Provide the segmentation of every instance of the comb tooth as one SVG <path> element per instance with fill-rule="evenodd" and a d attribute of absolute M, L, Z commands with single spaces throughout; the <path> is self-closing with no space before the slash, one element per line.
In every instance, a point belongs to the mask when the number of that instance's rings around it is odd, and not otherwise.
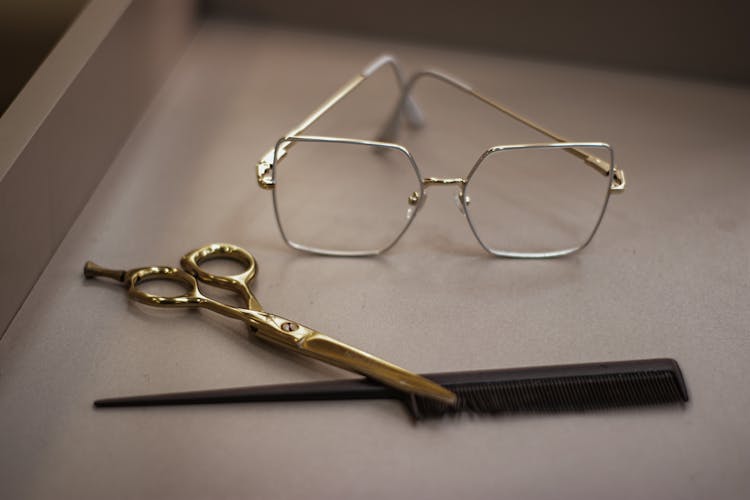
<path fill-rule="evenodd" d="M 653 404 L 662 392 L 660 385 L 661 383 L 661 378 L 658 374 L 654 373 L 652 374 L 646 374 L 639 380 L 640 398 L 645 404 Z"/>
<path fill-rule="evenodd" d="M 495 393 L 497 391 L 492 391 L 491 387 L 485 386 L 474 392 L 480 397 L 473 409 L 478 412 L 488 412 L 493 410 L 491 409 L 498 407 L 502 402 L 500 395 Z"/>
<path fill-rule="evenodd" d="M 490 401 L 488 392 L 485 387 L 478 386 L 472 389 L 471 393 L 472 397 L 471 399 L 473 403 L 471 409 L 474 412 L 478 413 L 486 411 Z"/>
<path fill-rule="evenodd" d="M 508 383 L 507 386 L 513 393 L 515 397 L 514 404 L 507 410 L 510 412 L 516 413 L 521 411 L 524 405 L 524 399 L 525 401 L 524 393 L 517 384 L 513 383 Z"/>
<path fill-rule="evenodd" d="M 550 395 L 550 399 L 548 405 L 551 412 L 558 413 L 564 411 L 572 411 L 574 409 L 571 403 L 576 398 L 576 394 L 579 389 L 575 381 L 568 379 L 561 379 L 555 384 L 547 383 Z"/>
<path fill-rule="evenodd" d="M 673 385 L 672 391 L 674 394 L 674 400 L 683 402 L 687 401 L 687 393 L 683 393 L 683 391 L 679 384 L 679 383 L 674 375 L 670 374 L 670 379 Z"/>
<path fill-rule="evenodd" d="M 610 402 L 613 407 L 621 407 L 632 403 L 633 397 L 631 390 L 632 379 L 628 373 L 620 376 L 607 376 L 605 383 L 608 390 L 601 399 L 599 406 L 606 404 L 606 402 Z"/>
<path fill-rule="evenodd" d="M 511 382 L 499 385 L 505 390 L 502 392 L 507 392 L 511 393 L 513 397 L 508 406 L 504 410 L 505 412 L 510 413 L 515 413 L 519 411 L 522 407 L 524 403 L 524 394 L 520 391 L 518 389 L 517 385 Z"/>
<path fill-rule="evenodd" d="M 560 396 L 559 392 L 546 381 L 542 381 L 538 386 L 538 392 L 541 398 L 537 403 L 536 413 L 552 410 L 553 411 L 562 404 L 563 404 L 559 397 Z"/>
<path fill-rule="evenodd" d="M 472 405 L 475 412 L 492 412 L 494 408 L 501 407 L 503 400 L 503 396 L 493 389 L 491 385 L 479 386 L 474 389 L 473 393 L 479 397 L 477 401 Z"/>
<path fill-rule="evenodd" d="M 667 382 L 667 377 L 663 376 L 659 378 L 659 387 L 663 396 L 671 399 L 675 398 L 672 390 L 670 390 L 670 386 Z"/>
<path fill-rule="evenodd" d="M 610 393 L 607 395 L 611 400 L 613 406 L 620 407 L 628 403 L 630 396 L 628 389 L 628 383 L 629 381 L 627 375 L 623 375 L 622 377 L 608 376 L 606 382 L 610 389 Z"/>
<path fill-rule="evenodd" d="M 557 413 L 567 406 L 569 405 L 564 390 L 567 384 L 556 384 L 552 381 L 544 381 L 543 388 L 544 388 L 545 400 L 544 408 L 540 408 L 540 410 L 551 411 Z"/>
<path fill-rule="evenodd" d="M 644 395 L 644 399 L 647 399 L 649 404 L 655 404 L 659 399 L 664 397 L 665 393 L 664 389 L 664 379 L 661 373 L 653 373 L 649 374 L 648 378 L 644 377 L 644 380 L 639 381 L 640 383 L 639 388 L 641 388 Z"/>
<path fill-rule="evenodd" d="M 602 395 L 601 399 L 602 403 L 605 401 L 610 401 L 613 407 L 620 407 L 628 403 L 629 396 L 627 386 L 627 375 L 623 375 L 622 377 L 610 376 L 605 377 L 604 383 L 605 391 Z M 600 402 L 598 406 L 603 406 Z"/>
<path fill-rule="evenodd" d="M 453 407 L 422 398 L 416 398 L 420 413 L 425 417 L 452 415 L 464 412 L 482 414 L 554 413 L 571 412 L 580 412 L 632 406 L 647 406 L 659 404 L 680 402 L 684 399 L 677 381 L 670 371 L 648 371 L 650 372 L 575 376 L 543 379 L 525 379 L 487 383 L 469 383 L 450 386 L 459 396 L 458 404 Z"/>
<path fill-rule="evenodd" d="M 682 396 L 677 382 L 672 374 L 667 374 L 668 379 L 669 377 L 670 384 L 666 384 L 669 386 L 669 390 L 672 400 L 677 401 L 682 400 Z M 665 384 L 667 383 L 665 380 Z"/>
<path fill-rule="evenodd" d="M 515 387 L 511 385 L 496 384 L 497 389 L 493 391 L 493 387 L 488 387 L 488 392 L 496 393 L 496 397 L 498 404 L 494 407 L 500 412 L 502 411 L 509 412 L 518 407 L 518 395 Z"/>
<path fill-rule="evenodd" d="M 570 398 L 568 394 L 572 388 L 570 386 L 566 381 L 561 380 L 559 384 L 550 384 L 549 381 L 545 381 L 540 385 L 543 389 L 545 397 L 544 407 L 540 407 L 538 411 L 550 411 L 556 413 L 568 406 Z"/>
<path fill-rule="evenodd" d="M 631 397 L 634 402 L 642 401 L 648 404 L 653 404 L 657 402 L 660 391 L 658 386 L 659 382 L 659 378 L 657 374 L 648 373 L 641 376 L 635 375 L 630 376 L 632 380 L 631 387 Z"/>
<path fill-rule="evenodd" d="M 659 379 L 658 374 L 650 373 L 639 375 L 635 375 L 631 376 L 631 400 L 635 403 L 641 403 L 651 405 L 658 401 L 660 390 L 658 386 L 659 384 Z"/>
<path fill-rule="evenodd" d="M 576 391 L 570 404 L 573 410 L 579 412 L 597 409 L 598 402 L 607 398 L 607 394 L 608 390 L 606 377 L 599 379 L 594 379 L 587 377 L 575 378 L 575 385 Z"/>
<path fill-rule="evenodd" d="M 658 386 L 660 379 L 658 374 L 649 373 L 641 376 L 635 375 L 631 376 L 632 380 L 632 387 L 631 391 L 634 402 L 642 402 L 651 405 L 657 402 L 661 391 Z"/>
<path fill-rule="evenodd" d="M 616 376 L 611 376 L 607 375 L 601 379 L 599 383 L 596 385 L 597 389 L 596 393 L 590 398 L 590 402 L 587 406 L 594 410 L 598 410 L 608 404 L 615 406 L 620 406 L 627 398 L 627 393 L 623 391 L 621 384 L 622 380 Z"/>
<path fill-rule="evenodd" d="M 573 395 L 576 390 L 575 384 L 568 380 L 561 380 L 557 389 L 557 395 L 559 399 L 559 411 L 569 411 L 573 410 L 571 403 L 573 399 Z"/>
<path fill-rule="evenodd" d="M 537 413 L 544 411 L 546 406 L 550 403 L 545 396 L 547 391 L 546 385 L 545 381 L 539 381 L 534 384 L 534 399 L 528 402 L 530 406 L 529 409 Z"/>
<path fill-rule="evenodd" d="M 515 412 L 519 411 L 522 405 L 522 395 L 515 384 L 509 383 L 507 384 L 501 384 L 500 387 L 505 390 L 501 391 L 509 395 L 509 400 L 507 405 L 501 406 L 498 407 L 507 412 Z"/>
<path fill-rule="evenodd" d="M 543 385 L 546 401 L 544 410 L 556 413 L 568 406 L 569 398 L 567 394 L 570 389 L 569 385 L 563 381 L 559 384 L 551 384 L 546 380 Z"/>
<path fill-rule="evenodd" d="M 544 412 L 552 412 L 556 413 L 568 406 L 568 402 L 570 398 L 569 394 L 574 388 L 564 380 L 559 380 L 554 388 L 548 381 L 540 381 L 539 385 L 543 392 L 544 401 L 539 404 L 538 408 L 534 409 L 535 413 Z M 522 386 L 519 388 L 522 390 Z"/>
<path fill-rule="evenodd" d="M 644 376 L 639 376 L 636 374 L 629 374 L 622 383 L 622 389 L 626 397 L 624 404 L 639 404 L 637 403 L 653 404 L 655 394 L 652 385 L 648 383 L 644 384 L 648 378 L 652 378 L 648 374 L 644 374 Z"/>
<path fill-rule="evenodd" d="M 671 373 L 666 373 L 662 379 L 662 384 L 664 388 L 665 399 L 669 399 L 673 401 L 678 401 L 682 398 L 677 384 L 673 377 Z"/>
<path fill-rule="evenodd" d="M 664 394 L 662 385 L 663 381 L 663 377 L 658 373 L 650 373 L 643 376 L 639 381 L 640 399 L 645 404 L 655 404 L 661 396 L 662 398 Z"/>
<path fill-rule="evenodd" d="M 655 391 L 655 398 L 662 397 L 660 398 L 672 400 L 674 399 L 673 391 L 670 389 L 669 378 L 669 374 L 660 374 L 657 378 L 657 383 L 656 387 L 659 391 Z"/>
<path fill-rule="evenodd" d="M 585 401 L 592 398 L 595 394 L 588 395 L 586 394 L 587 390 L 586 386 L 582 386 L 583 379 L 566 379 L 565 384 L 568 389 L 566 396 L 567 396 L 563 408 L 567 411 L 581 411 L 580 403 L 577 402 Z M 592 385 L 591 390 L 595 389 Z"/>
<path fill-rule="evenodd" d="M 618 378 L 617 377 L 613 377 L 611 382 L 614 387 L 615 406 L 623 406 L 629 403 L 632 399 L 632 395 L 630 391 L 630 382 L 628 374 Z"/>
<path fill-rule="evenodd" d="M 604 388 L 600 382 L 602 381 L 581 377 L 573 380 L 573 385 L 574 389 L 571 400 L 569 402 L 569 406 L 572 411 L 580 412 L 589 409 L 595 409 L 596 402 L 604 396 L 602 389 Z"/>
<path fill-rule="evenodd" d="M 661 386 L 662 378 L 659 374 L 653 373 L 639 381 L 642 395 L 641 399 L 650 404 L 654 402 L 659 395 L 663 394 L 663 390 Z"/>
<path fill-rule="evenodd" d="M 580 397 L 573 402 L 576 410 L 580 412 L 590 410 L 598 410 L 602 401 L 609 399 L 608 390 L 608 384 L 609 380 L 606 378 L 597 380 L 596 378 L 586 377 L 578 380 L 578 385 Z"/>
<path fill-rule="evenodd" d="M 669 392 L 665 386 L 665 381 L 664 377 L 660 376 L 655 377 L 654 389 L 652 395 L 654 399 L 661 396 L 662 398 L 666 397 L 670 397 Z"/>
<path fill-rule="evenodd" d="M 654 374 L 654 381 L 652 389 L 650 392 L 651 397 L 654 402 L 660 398 L 665 398 L 672 399 L 670 393 L 666 384 L 666 380 L 663 374 Z"/>
<path fill-rule="evenodd" d="M 590 393 L 582 401 L 579 411 L 594 410 L 598 410 L 602 401 L 609 401 L 614 404 L 620 396 L 617 385 L 611 377 L 605 375 L 598 379 L 592 379 Z M 586 383 L 583 380 L 578 383 Z"/>
<path fill-rule="evenodd" d="M 534 389 L 536 384 L 535 381 L 530 381 L 528 390 L 521 389 L 517 383 L 513 383 L 509 384 L 515 392 L 517 398 L 516 403 L 511 409 L 512 413 L 517 413 L 522 411 L 529 406 L 529 399 L 534 398 Z"/>

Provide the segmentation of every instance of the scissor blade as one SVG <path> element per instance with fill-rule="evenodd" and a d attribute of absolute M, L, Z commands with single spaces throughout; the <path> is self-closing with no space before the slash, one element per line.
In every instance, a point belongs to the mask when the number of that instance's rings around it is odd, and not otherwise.
<path fill-rule="evenodd" d="M 457 400 L 455 393 L 436 383 L 426 378 L 411 372 L 317 332 L 312 332 L 296 345 L 307 355 L 345 369 L 365 375 L 397 390 L 436 400 L 453 406 Z"/>
<path fill-rule="evenodd" d="M 268 341 L 279 346 L 347 370 L 364 375 L 405 393 L 418 395 L 450 405 L 455 405 L 457 397 L 453 392 L 428 379 L 329 337 L 313 329 L 271 313 L 244 309 L 238 311 L 238 317 L 254 328 L 257 337 Z"/>

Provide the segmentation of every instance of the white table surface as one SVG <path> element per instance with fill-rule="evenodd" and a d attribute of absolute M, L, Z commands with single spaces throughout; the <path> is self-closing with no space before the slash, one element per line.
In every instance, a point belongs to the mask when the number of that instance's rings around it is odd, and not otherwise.
<path fill-rule="evenodd" d="M 122 150 L 0 342 L 0 496 L 4 498 L 657 498 L 746 498 L 750 492 L 749 368 L 750 282 L 750 89 L 395 43 L 207 21 Z M 424 66 L 441 67 L 571 139 L 610 141 L 628 178 L 627 192 L 614 198 L 591 246 L 571 258 L 534 262 L 494 259 L 484 254 L 451 200 L 452 190 L 435 190 L 405 237 L 383 258 L 351 260 L 302 255 L 284 246 L 275 226 L 270 195 L 255 185 L 253 164 L 277 139 L 380 52 L 396 53 L 411 70 Z M 185 251 L 211 241 L 232 241 L 253 251 L 261 269 L 254 289 L 263 306 L 416 371 L 424 372 L 674 356 L 683 368 L 692 398 L 688 407 L 580 415 L 503 418 L 465 418 L 412 425 L 402 407 L 392 401 L 161 408 L 95 411 L 90 404 L 96 397 L 344 377 L 345 373 L 248 340 L 243 325 L 206 313 L 159 311 L 129 303 L 123 289 L 103 281 L 85 281 L 80 270 L 87 259 L 126 269 L 150 264 L 175 264 Z M 464 175 L 480 150 L 467 130 L 494 130 L 489 115 L 471 115 L 461 100 L 422 100 L 427 115 L 461 124 L 449 133 L 427 128 L 414 144 L 424 175 Z M 528 142 L 528 134 L 500 120 L 500 143 Z"/>

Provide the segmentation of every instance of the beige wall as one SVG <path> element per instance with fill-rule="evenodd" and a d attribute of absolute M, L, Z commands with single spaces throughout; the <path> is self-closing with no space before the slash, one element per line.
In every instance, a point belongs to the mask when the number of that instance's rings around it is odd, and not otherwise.
<path fill-rule="evenodd" d="M 385 0 L 369 1 L 319 0 L 312 2 L 280 2 L 276 0 L 204 0 L 204 10 L 213 15 L 236 16 L 275 23 L 286 23 L 313 28 L 471 47 L 503 53 L 634 69 L 654 72 L 666 72 L 750 83 L 750 30 L 748 26 L 749 3 L 736 0 L 695 1 L 691 0 L 577 0 L 569 3 L 556 0 L 513 1 L 505 0 Z"/>
<path fill-rule="evenodd" d="M 0 4 L 0 61 L 2 61 L 2 78 L 0 78 L 0 114 L 2 114 L 44 59 L 88 0 L 3 0 Z"/>

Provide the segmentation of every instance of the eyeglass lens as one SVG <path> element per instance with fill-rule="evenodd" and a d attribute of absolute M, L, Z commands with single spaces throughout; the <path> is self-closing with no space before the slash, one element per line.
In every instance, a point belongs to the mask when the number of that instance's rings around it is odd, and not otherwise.
<path fill-rule="evenodd" d="M 421 182 L 409 158 L 402 150 L 357 144 L 310 141 L 293 141 L 286 156 L 275 171 L 274 203 L 279 224 L 286 240 L 297 248 L 327 253 L 376 253 L 385 249 L 398 239 L 407 226 L 416 208 L 409 200 L 413 192 L 421 193 Z"/>
<path fill-rule="evenodd" d="M 565 148 L 543 146 L 498 150 L 487 155 L 472 172 L 464 192 L 465 209 L 473 230 L 483 246 L 493 254 L 513 256 L 544 256 L 551 253 L 566 253 L 576 250 L 587 243 L 598 225 L 609 194 L 610 177 L 595 169 Z M 605 147 L 577 148 L 577 150 L 611 162 L 611 151 Z"/>
<path fill-rule="evenodd" d="M 280 228 L 285 238 L 291 245 L 304 250 L 335 254 L 369 254 L 381 252 L 394 243 L 408 226 L 416 210 L 416 199 L 422 192 L 422 182 L 409 156 L 400 150 L 380 146 L 313 140 L 292 140 L 283 161 L 275 171 L 274 204 Z M 560 255 L 574 251 L 588 243 L 597 227 L 608 199 L 610 178 L 586 163 L 569 148 L 548 145 L 499 148 L 486 155 L 469 173 L 461 201 L 471 227 L 482 246 L 492 254 L 521 257 L 542 257 Z M 612 163 L 611 149 L 603 146 L 575 148 L 578 153 L 590 154 Z"/>

